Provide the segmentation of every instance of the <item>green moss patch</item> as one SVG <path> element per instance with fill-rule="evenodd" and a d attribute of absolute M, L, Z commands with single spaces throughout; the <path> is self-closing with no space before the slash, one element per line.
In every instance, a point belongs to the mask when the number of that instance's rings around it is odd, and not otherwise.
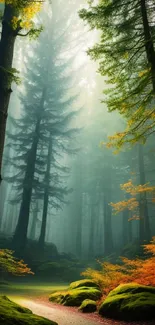
<path fill-rule="evenodd" d="M 155 294 L 155 287 L 140 285 L 136 283 L 130 283 L 128 284 L 124 284 L 120 285 L 109 293 L 108 297 L 114 296 L 119 294 L 126 293 L 134 294 L 143 292 L 147 292 Z"/>
<path fill-rule="evenodd" d="M 93 287 L 79 287 L 79 288 L 66 291 L 58 292 L 51 294 L 49 298 L 50 301 L 65 305 L 66 306 L 78 306 L 78 308 L 85 299 L 90 299 L 95 301 L 99 299 L 101 296 L 101 292 L 100 290 Z"/>
<path fill-rule="evenodd" d="M 49 320 L 38 316 L 33 314 L 32 313 L 29 309 L 22 307 L 19 305 L 15 303 L 10 300 L 5 296 L 0 296 L 0 324 L 11 325 L 56 325 L 58 324 Z"/>
<path fill-rule="evenodd" d="M 99 314 L 106 317 L 125 320 L 144 320 L 155 319 L 155 288 L 153 287 L 139 285 L 134 283 L 129 283 L 131 284 L 120 285 L 116 289 L 112 290 L 104 301 L 99 308 Z"/>
<path fill-rule="evenodd" d="M 74 289 L 82 287 L 94 287 L 98 289 L 99 289 L 99 286 L 93 281 L 88 279 L 84 279 L 82 280 L 76 281 L 71 283 L 69 287 L 70 289 Z"/>
<path fill-rule="evenodd" d="M 79 306 L 79 310 L 85 313 L 91 313 L 96 311 L 97 310 L 96 301 L 91 300 L 89 299 L 85 299 L 82 303 L 80 307 Z"/>

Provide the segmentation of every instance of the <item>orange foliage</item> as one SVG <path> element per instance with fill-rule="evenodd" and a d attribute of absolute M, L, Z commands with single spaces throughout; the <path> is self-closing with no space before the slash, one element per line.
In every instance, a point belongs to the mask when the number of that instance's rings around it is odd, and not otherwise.
<path fill-rule="evenodd" d="M 131 198 L 121 201 L 115 203 L 111 202 L 110 205 L 112 206 L 113 210 L 115 213 L 119 213 L 127 209 L 130 211 L 134 211 L 134 215 L 128 220 L 138 220 L 141 216 L 139 218 L 138 214 L 139 202 L 136 198 L 140 196 L 142 200 L 143 198 L 148 200 L 149 199 L 149 195 L 151 195 L 152 204 L 153 203 L 155 203 L 155 186 L 150 186 L 149 183 L 147 183 L 143 185 L 134 185 L 131 179 L 126 183 L 120 185 L 121 189 L 127 193 L 131 195 Z M 146 196 L 147 194 L 147 198 Z"/>
<path fill-rule="evenodd" d="M 131 210 L 135 210 L 139 205 L 137 200 L 135 199 L 137 198 L 130 198 L 130 199 L 122 201 L 116 203 L 112 203 L 112 201 L 110 204 L 117 213 L 120 212 L 124 211 L 124 209 L 127 209 L 131 211 Z"/>
<path fill-rule="evenodd" d="M 129 180 L 127 183 L 123 184 L 120 185 L 121 189 L 124 190 L 126 191 L 124 192 L 131 194 L 133 196 L 137 196 L 135 195 L 148 192 L 152 193 L 155 193 L 155 186 L 149 186 L 149 183 L 147 183 L 143 185 L 134 185 L 132 182 L 132 180 Z"/>
<path fill-rule="evenodd" d="M 0 270 L 5 272 L 10 273 L 17 276 L 23 276 L 27 274 L 34 274 L 29 267 L 25 264 L 23 260 L 19 260 L 13 256 L 13 251 L 6 249 L 1 249 L 0 252 Z"/>
<path fill-rule="evenodd" d="M 117 264 L 114 264 L 107 262 L 102 263 L 100 261 L 101 269 L 100 271 L 89 268 L 81 274 L 93 279 L 97 283 L 98 283 L 102 290 L 103 294 L 107 295 L 108 293 L 120 284 L 133 282 L 144 285 L 148 285 L 155 286 L 155 236 L 152 240 L 148 245 L 143 245 L 145 254 L 151 254 L 151 257 L 145 259 L 145 260 L 136 258 L 138 259 L 131 260 L 127 258 L 123 257 L 121 259 L 122 263 L 121 265 Z"/>

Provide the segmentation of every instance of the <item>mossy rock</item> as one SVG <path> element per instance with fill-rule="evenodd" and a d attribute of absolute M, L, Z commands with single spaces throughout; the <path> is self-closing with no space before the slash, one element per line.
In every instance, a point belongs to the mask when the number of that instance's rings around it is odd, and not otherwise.
<path fill-rule="evenodd" d="M 80 307 L 79 306 L 79 310 L 85 313 L 91 313 L 96 311 L 97 309 L 96 301 L 88 299 L 85 299 L 82 303 Z"/>
<path fill-rule="evenodd" d="M 76 289 L 70 289 L 66 291 L 58 292 L 56 292 L 50 295 L 49 299 L 50 301 L 65 305 L 66 306 L 75 306 L 79 307 L 84 300 L 87 299 L 91 299 L 95 301 L 99 299 L 101 296 L 101 292 L 100 290 L 93 287 L 80 287 Z"/>
<path fill-rule="evenodd" d="M 108 297 L 114 296 L 120 294 L 129 293 L 134 294 L 143 292 L 147 292 L 155 294 L 155 287 L 150 286 L 140 285 L 136 283 L 127 283 L 129 284 L 124 284 L 120 285 L 109 293 Z"/>
<path fill-rule="evenodd" d="M 97 283 L 96 284 L 93 280 L 85 279 L 81 279 L 83 280 L 76 281 L 71 283 L 69 287 L 70 289 L 74 289 L 82 287 L 94 287 L 98 289 L 99 289 L 99 287 Z"/>
<path fill-rule="evenodd" d="M 99 307 L 99 314 L 105 317 L 116 319 L 135 321 L 138 320 L 146 320 L 155 319 L 155 287 L 145 286 L 133 283 L 121 285 L 115 289 L 111 291 L 107 297 Z"/>
<path fill-rule="evenodd" d="M 0 324 L 11 325 L 56 325 L 58 324 L 49 320 L 38 316 L 33 314 L 30 310 L 19 305 L 15 303 L 10 300 L 5 296 L 0 296 Z"/>

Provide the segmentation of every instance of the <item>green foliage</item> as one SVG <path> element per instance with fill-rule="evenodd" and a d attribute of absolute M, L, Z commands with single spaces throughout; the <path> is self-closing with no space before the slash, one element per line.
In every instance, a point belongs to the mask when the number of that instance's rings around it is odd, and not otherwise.
<path fill-rule="evenodd" d="M 31 28 L 31 29 L 28 34 L 31 41 L 32 40 L 36 40 L 39 36 L 40 34 L 43 30 L 43 26 L 40 26 L 40 27 L 36 29 L 37 28 Z"/>
<path fill-rule="evenodd" d="M 36 271 L 36 274 L 44 278 L 60 280 L 66 281 L 70 281 L 74 280 L 78 277 L 80 276 L 81 270 L 85 269 L 84 268 L 79 262 L 75 261 L 75 262 L 74 262 L 66 259 L 57 261 L 42 263 L 38 268 Z"/>
<path fill-rule="evenodd" d="M 72 191 L 66 187 L 65 179 L 69 172 L 69 168 L 57 163 L 61 151 L 65 153 L 75 152 L 70 143 L 69 139 L 77 133 L 77 129 L 72 128 L 70 123 L 77 114 L 74 103 L 78 96 L 74 91 L 72 83 L 73 81 L 73 73 L 70 69 L 73 58 L 65 57 L 65 62 L 62 57 L 63 49 L 57 45 L 54 54 L 51 60 L 51 50 L 59 40 L 58 32 L 62 25 L 55 27 L 50 27 L 51 18 L 50 11 L 48 16 L 46 12 L 41 20 L 46 20 L 46 27 L 38 42 L 35 43 L 31 54 L 29 52 L 26 56 L 27 61 L 23 87 L 20 93 L 20 100 L 23 113 L 20 118 L 16 120 L 10 119 L 10 123 L 14 126 L 16 131 L 13 134 L 8 131 L 8 137 L 9 145 L 15 149 L 15 157 L 12 157 L 11 164 L 15 168 L 15 172 L 13 176 L 7 178 L 7 180 L 14 184 L 14 187 L 17 193 L 10 203 L 21 202 L 22 196 L 25 186 L 32 189 L 32 203 L 34 207 L 36 198 L 44 201 L 44 193 L 48 191 L 48 205 L 52 205 L 56 210 L 62 208 L 62 204 L 66 203 L 66 197 Z M 28 33 L 31 38 L 36 36 L 42 29 L 42 26 L 39 30 L 31 29 Z M 32 176 L 27 176 L 31 171 L 33 162 L 34 168 L 34 172 Z M 32 150 L 36 140 L 36 151 Z M 65 37 L 62 41 L 65 47 Z M 74 92 L 69 92 L 72 88 Z"/>
<path fill-rule="evenodd" d="M 0 68 L 0 74 L 3 74 L 5 76 L 6 84 L 5 86 L 7 87 L 11 87 L 11 83 L 13 82 L 17 84 L 18 85 L 20 85 L 21 81 L 20 77 L 18 76 L 19 72 L 17 69 L 13 68 L 8 69 L 1 67 Z"/>
<path fill-rule="evenodd" d="M 109 146 L 115 146 L 119 149 L 124 143 L 135 143 L 139 141 L 145 142 L 147 136 L 154 132 L 155 122 L 155 114 L 154 101 L 155 91 L 154 72 L 155 52 L 153 48 L 155 36 L 155 31 L 153 27 L 152 15 L 155 7 L 150 3 L 141 2 L 133 0 L 128 2 L 124 0 L 110 0 L 105 1 L 99 1 L 95 6 L 94 1 L 89 1 L 90 5 L 88 10 L 84 9 L 80 11 L 80 17 L 84 20 L 88 22 L 92 29 L 97 28 L 100 32 L 100 42 L 87 51 L 93 60 L 99 60 L 99 71 L 102 76 L 108 77 L 108 83 L 110 86 L 108 90 L 104 92 L 104 101 L 107 105 L 110 112 L 117 110 L 124 116 L 127 121 L 127 126 L 124 132 L 118 133 L 110 138 Z"/>

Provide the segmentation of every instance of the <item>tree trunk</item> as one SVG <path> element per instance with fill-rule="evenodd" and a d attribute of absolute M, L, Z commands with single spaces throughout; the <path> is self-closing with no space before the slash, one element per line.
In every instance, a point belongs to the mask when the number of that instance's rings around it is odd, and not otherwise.
<path fill-rule="evenodd" d="M 112 209 L 110 205 L 109 206 L 111 199 L 111 188 L 108 194 L 108 198 L 107 213 L 107 219 L 108 235 L 108 243 L 109 253 L 112 253 L 114 248 L 113 238 L 112 225 Z"/>
<path fill-rule="evenodd" d="M 129 243 L 128 234 L 128 221 L 129 223 L 128 218 L 128 210 L 124 210 L 122 216 L 122 245 L 125 246 Z"/>
<path fill-rule="evenodd" d="M 153 41 L 150 29 L 148 18 L 146 4 L 146 0 L 140 0 L 141 10 L 142 19 L 143 23 L 144 35 L 145 45 L 145 49 L 147 57 L 147 59 L 151 69 L 152 83 L 153 87 L 153 91 L 155 94 L 155 52 L 154 48 Z"/>
<path fill-rule="evenodd" d="M 3 182 L 1 186 L 0 187 L 0 231 L 1 229 L 3 220 L 4 212 L 5 201 L 6 197 L 5 197 L 7 193 L 7 186 L 6 182 Z"/>
<path fill-rule="evenodd" d="M 9 5 L 5 5 L 4 13 L 2 23 L 2 29 L 0 45 L 0 184 L 2 179 L 1 173 L 2 167 L 2 159 L 4 147 L 5 136 L 6 128 L 6 124 L 9 104 L 11 92 L 12 92 L 11 87 L 12 80 L 10 71 L 12 67 L 13 58 L 15 41 L 16 39 L 16 31 L 12 29 L 11 24 L 12 18 L 16 15 L 16 11 L 13 6 Z"/>
<path fill-rule="evenodd" d="M 35 136 L 33 140 L 32 146 L 29 152 L 29 156 L 28 158 L 25 176 L 23 184 L 23 189 L 22 200 L 20 210 L 19 217 L 15 232 L 13 239 L 13 248 L 14 248 L 16 252 L 22 252 L 25 248 L 27 240 L 27 233 L 29 220 L 30 208 L 32 192 L 34 176 L 36 159 L 37 149 L 39 140 L 40 122 L 40 118 L 37 122 L 35 132 Z"/>
<path fill-rule="evenodd" d="M 23 186 L 22 200 L 20 210 L 19 217 L 17 225 L 13 239 L 13 247 L 16 251 L 17 252 L 23 252 L 26 246 L 27 240 L 27 233 L 29 221 L 30 208 L 32 193 L 35 169 L 36 158 L 38 145 L 40 137 L 40 125 L 42 117 L 42 112 L 44 108 L 44 104 L 46 92 L 46 87 L 45 87 L 42 92 L 42 96 L 41 96 L 38 114 L 38 118 L 35 129 L 35 132 L 32 145 L 28 156 L 26 171 Z"/>
<path fill-rule="evenodd" d="M 123 232 L 122 236 L 123 240 L 123 245 L 131 244 L 133 239 L 132 222 L 133 221 L 129 221 L 129 220 L 131 216 L 131 212 L 128 209 L 123 211 Z M 131 196 L 127 193 L 126 192 L 125 198 L 127 201 L 130 197 Z"/>
<path fill-rule="evenodd" d="M 151 239 L 150 222 L 148 213 L 147 198 L 146 193 L 140 195 L 140 199 L 139 203 L 140 209 L 140 224 L 139 235 L 140 243 L 141 243 L 145 240 L 149 241 Z M 138 152 L 139 166 L 140 184 L 143 185 L 146 183 L 145 174 L 144 160 L 143 147 L 140 143 L 138 146 Z"/>
<path fill-rule="evenodd" d="M 33 215 L 31 229 L 30 234 L 30 238 L 33 240 L 35 240 L 36 228 L 38 217 L 39 208 L 38 204 L 38 200 L 36 200 L 35 204 L 35 208 L 33 210 Z"/>
<path fill-rule="evenodd" d="M 88 253 L 90 258 L 94 257 L 94 247 L 95 231 L 95 222 L 96 220 L 95 215 L 96 217 L 95 208 L 95 202 L 91 204 L 90 213 L 90 225 L 89 240 L 89 251 Z"/>
<path fill-rule="evenodd" d="M 104 253 L 105 255 L 109 255 L 113 250 L 113 237 L 112 232 L 111 215 L 112 215 L 111 208 L 109 205 L 109 199 L 110 199 L 106 192 L 104 195 L 104 228 Z"/>
<path fill-rule="evenodd" d="M 78 171 L 78 172 L 76 176 L 76 183 L 77 187 L 75 193 L 75 210 L 74 210 L 76 214 L 76 255 L 80 258 L 82 254 L 82 224 L 83 202 L 82 185 L 82 171 L 80 167 L 80 158 L 77 165 Z"/>
<path fill-rule="evenodd" d="M 39 247 L 42 251 L 44 248 L 46 233 L 47 216 L 48 210 L 49 195 L 50 177 L 51 160 L 52 146 L 52 140 L 50 136 L 48 150 L 47 167 L 45 177 L 45 182 L 44 199 L 43 213 L 42 218 L 41 231 L 39 241 Z"/>
<path fill-rule="evenodd" d="M 103 188 L 104 194 L 103 201 L 104 207 L 103 205 L 104 215 L 104 254 L 109 255 L 113 250 L 113 243 L 112 224 L 112 210 L 110 205 L 109 204 L 111 200 L 111 178 L 109 170 L 108 170 L 106 171 L 105 171 L 108 176 L 109 174 L 109 178 L 105 177 L 104 182 L 107 186 L 104 186 L 104 190 Z"/>
<path fill-rule="evenodd" d="M 81 257 L 82 253 L 82 196 L 81 189 L 78 189 L 79 192 L 77 196 L 77 205 L 75 206 L 77 213 L 77 220 L 76 231 L 77 229 L 76 238 L 76 253 L 79 258 Z"/>
<path fill-rule="evenodd" d="M 128 240 L 130 244 L 132 243 L 133 239 L 133 232 L 132 225 L 132 221 L 128 221 Z M 130 217 L 130 212 L 129 214 L 129 219 Z"/>

